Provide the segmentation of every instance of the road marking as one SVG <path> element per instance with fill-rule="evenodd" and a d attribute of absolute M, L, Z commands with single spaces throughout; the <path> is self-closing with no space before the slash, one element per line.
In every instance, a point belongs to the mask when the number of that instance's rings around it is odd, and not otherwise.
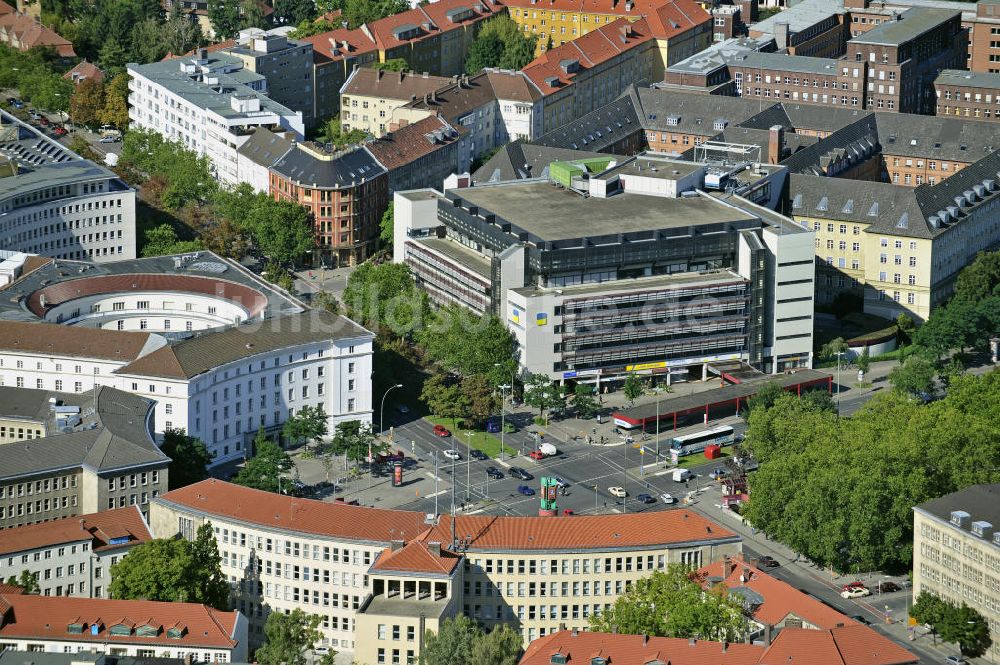
<path fill-rule="evenodd" d="M 441 482 L 445 481 L 444 480 L 433 473 L 427 470 L 426 475 L 432 479 Z"/>
<path fill-rule="evenodd" d="M 505 467 L 506 468 L 510 468 L 511 466 L 512 465 L 499 459 L 494 459 L 495 462 L 501 466 Z"/>
<path fill-rule="evenodd" d="M 437 492 L 435 492 L 427 495 L 426 494 L 424 498 L 432 498 L 446 494 L 451 491 L 449 490 L 441 490 Z"/>

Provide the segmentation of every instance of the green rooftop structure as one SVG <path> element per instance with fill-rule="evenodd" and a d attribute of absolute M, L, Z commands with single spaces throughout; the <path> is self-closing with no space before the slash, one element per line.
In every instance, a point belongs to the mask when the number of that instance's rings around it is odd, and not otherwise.
<path fill-rule="evenodd" d="M 573 178 L 582 176 L 586 174 L 600 173 L 607 169 L 615 160 L 611 157 L 596 157 L 587 159 L 575 160 L 571 162 L 562 161 L 552 162 L 549 167 L 549 174 L 551 179 L 565 187 L 571 187 Z"/>

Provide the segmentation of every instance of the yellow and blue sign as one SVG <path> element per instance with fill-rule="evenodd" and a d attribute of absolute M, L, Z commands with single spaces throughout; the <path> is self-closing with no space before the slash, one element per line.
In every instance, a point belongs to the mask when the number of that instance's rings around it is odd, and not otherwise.
<path fill-rule="evenodd" d="M 511 321 L 516 324 L 520 324 L 520 320 L 521 312 L 518 308 L 512 308 Z"/>
<path fill-rule="evenodd" d="M 536 316 L 536 326 L 542 326 L 547 325 L 547 313 L 537 313 Z"/>

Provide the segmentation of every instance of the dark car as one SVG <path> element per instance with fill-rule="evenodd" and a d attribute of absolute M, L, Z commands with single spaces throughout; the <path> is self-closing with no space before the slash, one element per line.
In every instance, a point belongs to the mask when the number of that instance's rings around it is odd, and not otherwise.
<path fill-rule="evenodd" d="M 12 98 L 7 98 L 7 102 L 8 106 L 13 106 L 14 102 L 17 101 L 16 98 L 10 97 Z"/>
<path fill-rule="evenodd" d="M 474 460 L 480 461 L 484 461 L 490 459 L 487 455 L 480 450 L 476 449 L 472 449 L 470 452 L 470 458 Z"/>
<path fill-rule="evenodd" d="M 900 591 L 901 587 L 897 584 L 890 581 L 881 582 L 878 587 L 881 593 L 890 593 Z"/>
<path fill-rule="evenodd" d="M 864 616 L 860 615 L 852 615 L 851 618 L 861 624 L 866 625 L 870 625 L 870 623 Z"/>
<path fill-rule="evenodd" d="M 651 504 L 656 502 L 656 499 L 650 495 L 645 493 L 643 493 L 636 496 L 636 500 L 644 504 Z"/>
<path fill-rule="evenodd" d="M 778 567 L 780 565 L 779 562 L 769 555 L 765 555 L 760 557 L 758 561 L 760 566 L 768 568 Z"/>
<path fill-rule="evenodd" d="M 486 471 L 487 476 L 492 479 L 501 480 L 505 477 L 502 471 L 494 466 L 489 466 Z"/>
<path fill-rule="evenodd" d="M 499 420 L 490 418 L 486 424 L 486 431 L 490 433 L 499 433 L 501 429 L 501 425 Z"/>
<path fill-rule="evenodd" d="M 523 480 L 529 480 L 533 479 L 533 475 L 529 473 L 523 469 L 519 467 L 512 466 L 508 470 L 508 476 L 516 478 Z"/>
<path fill-rule="evenodd" d="M 534 496 L 536 492 L 532 488 L 526 485 L 521 485 L 516 489 L 519 493 L 525 496 Z"/>

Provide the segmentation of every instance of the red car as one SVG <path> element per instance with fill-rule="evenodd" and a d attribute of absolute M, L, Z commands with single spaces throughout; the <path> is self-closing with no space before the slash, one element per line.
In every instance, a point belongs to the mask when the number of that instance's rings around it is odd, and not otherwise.
<path fill-rule="evenodd" d="M 563 516 L 570 516 L 574 515 L 574 511 L 571 509 L 564 509 L 562 512 Z"/>
<path fill-rule="evenodd" d="M 68 131 L 65 127 L 59 126 L 54 129 L 53 132 L 56 136 L 62 136 L 67 135 Z"/>
<path fill-rule="evenodd" d="M 842 590 L 846 591 L 855 588 L 863 589 L 867 588 L 865 584 L 860 581 L 856 581 L 843 585 Z"/>
<path fill-rule="evenodd" d="M 433 434 L 440 437 L 449 437 L 452 433 L 442 425 L 438 424 L 433 426 Z"/>
<path fill-rule="evenodd" d="M 529 453 L 529 457 L 534 460 L 539 461 L 545 458 L 547 456 L 539 450 L 535 450 Z"/>

